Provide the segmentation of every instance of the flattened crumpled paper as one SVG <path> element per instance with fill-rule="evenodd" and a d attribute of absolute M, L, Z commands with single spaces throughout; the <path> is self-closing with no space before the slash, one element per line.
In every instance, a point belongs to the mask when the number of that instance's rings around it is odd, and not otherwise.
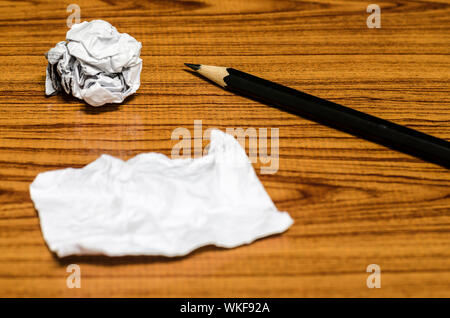
<path fill-rule="evenodd" d="M 60 257 L 71 255 L 98 254 L 113 256 L 136 255 L 162 255 L 171 257 L 185 255 L 202 246 L 211 245 L 228 248 L 250 243 L 257 239 L 287 230 L 293 222 L 288 213 L 278 211 L 257 176 L 244 150 L 233 136 L 213 129 L 208 154 L 200 158 L 172 159 L 158 153 L 142 153 L 126 162 L 106 154 L 81 169 L 68 168 L 40 173 L 30 186 L 30 194 L 39 215 L 42 232 L 48 247 Z"/>
<path fill-rule="evenodd" d="M 119 33 L 115 27 L 105 21 L 99 20 L 94 20 L 73 25 L 66 35 L 66 41 L 60 42 L 45 54 L 48 61 L 46 73 L 46 95 L 53 95 L 63 90 L 67 93 L 84 100 L 92 106 L 99 106 L 109 103 L 121 103 L 128 96 L 136 92 L 140 85 L 140 75 L 142 67 L 142 61 L 140 57 L 141 43 L 137 41 L 131 36 L 125 33 Z"/>

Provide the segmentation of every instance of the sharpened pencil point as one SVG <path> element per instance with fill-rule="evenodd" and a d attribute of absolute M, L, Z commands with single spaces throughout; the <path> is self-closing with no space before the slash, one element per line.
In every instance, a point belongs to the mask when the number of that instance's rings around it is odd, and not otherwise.
<path fill-rule="evenodd" d="M 200 64 L 196 64 L 184 63 L 186 66 L 196 71 L 199 70 L 201 65 Z"/>

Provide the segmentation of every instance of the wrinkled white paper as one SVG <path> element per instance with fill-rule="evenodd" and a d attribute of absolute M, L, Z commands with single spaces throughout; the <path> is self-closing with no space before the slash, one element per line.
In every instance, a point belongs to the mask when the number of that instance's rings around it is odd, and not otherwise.
<path fill-rule="evenodd" d="M 140 75 L 142 67 L 142 61 L 140 57 L 141 43 L 137 41 L 131 36 L 125 33 L 119 33 L 115 27 L 105 21 L 99 20 L 94 20 L 73 25 L 66 35 L 66 41 L 60 42 L 46 53 L 48 64 L 46 74 L 46 95 L 53 95 L 64 89 L 65 92 L 85 101 L 92 106 L 99 106 L 109 103 L 120 103 L 128 96 L 136 92 L 140 85 Z"/>
<path fill-rule="evenodd" d="M 256 239 L 285 231 L 293 222 L 288 213 L 278 211 L 260 182 L 244 150 L 233 136 L 213 129 L 207 156 L 194 159 L 171 159 L 159 153 L 143 153 L 125 162 L 109 155 L 105 155 L 81 169 L 70 168 L 40 173 L 30 186 L 30 194 L 39 215 L 43 235 L 50 249 L 60 257 L 85 254 L 102 254 L 112 256 L 137 255 L 153 255 L 176 256 L 185 255 L 202 246 L 209 245 L 230 248 L 250 243 Z"/>

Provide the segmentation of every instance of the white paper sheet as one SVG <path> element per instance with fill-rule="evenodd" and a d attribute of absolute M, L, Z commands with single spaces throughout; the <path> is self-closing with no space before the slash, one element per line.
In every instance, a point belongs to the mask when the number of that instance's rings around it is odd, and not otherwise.
<path fill-rule="evenodd" d="M 43 235 L 50 249 L 60 257 L 76 254 L 102 254 L 112 256 L 135 255 L 153 255 L 176 256 L 185 255 L 202 246 L 213 245 L 229 248 L 250 243 L 256 239 L 285 231 L 293 222 L 288 213 L 278 211 L 260 182 L 244 150 L 235 138 L 218 130 L 212 130 L 209 153 L 203 157 L 194 159 L 171 159 L 159 153 L 143 153 L 125 162 L 106 154 L 80 170 L 71 168 L 40 173 L 30 186 L 30 194 L 39 215 Z"/>
<path fill-rule="evenodd" d="M 125 33 L 119 33 L 115 27 L 105 21 L 99 20 L 94 20 L 73 25 L 66 35 L 66 41 L 60 42 L 46 53 L 48 64 L 46 74 L 46 95 L 53 95 L 63 90 L 67 93 L 84 100 L 92 106 L 101 106 L 108 103 L 121 103 L 128 96 L 136 92 L 140 85 L 140 75 L 142 67 L 142 61 L 140 57 L 141 43 L 137 41 L 131 36 Z"/>

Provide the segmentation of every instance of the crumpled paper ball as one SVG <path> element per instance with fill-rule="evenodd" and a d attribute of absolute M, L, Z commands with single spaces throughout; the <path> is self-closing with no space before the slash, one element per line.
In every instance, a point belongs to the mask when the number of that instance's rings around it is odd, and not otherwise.
<path fill-rule="evenodd" d="M 51 96 L 63 90 L 93 106 L 101 106 L 107 103 L 121 103 L 128 96 L 136 92 L 140 85 L 140 75 L 142 67 L 142 61 L 140 54 L 142 44 L 127 33 L 119 33 L 115 27 L 105 21 L 99 20 L 94 20 L 73 25 L 66 35 L 66 40 L 58 43 L 45 54 L 48 61 L 46 76 L 46 95 Z"/>

